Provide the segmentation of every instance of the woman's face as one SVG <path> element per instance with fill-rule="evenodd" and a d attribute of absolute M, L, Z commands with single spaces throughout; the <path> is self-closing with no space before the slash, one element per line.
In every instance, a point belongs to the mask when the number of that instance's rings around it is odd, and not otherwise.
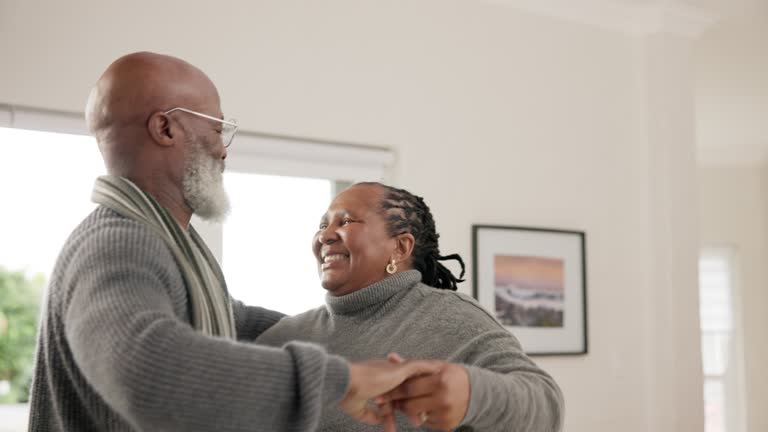
<path fill-rule="evenodd" d="M 334 296 L 341 296 L 365 287 L 383 279 L 388 276 L 385 270 L 393 255 L 397 246 L 396 237 L 389 236 L 385 220 L 377 211 L 382 194 L 381 188 L 374 185 L 359 185 L 350 188 L 337 195 L 322 218 L 318 230 L 313 239 L 313 251 L 318 263 L 318 270 L 322 286 Z"/>

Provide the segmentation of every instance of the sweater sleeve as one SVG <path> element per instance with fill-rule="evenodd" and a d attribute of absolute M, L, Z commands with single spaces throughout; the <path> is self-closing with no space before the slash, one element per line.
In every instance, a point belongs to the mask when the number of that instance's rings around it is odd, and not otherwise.
<path fill-rule="evenodd" d="M 256 306 L 249 306 L 240 301 L 232 300 L 232 307 L 236 327 L 237 339 L 241 341 L 252 341 L 265 331 L 282 319 L 285 315 L 279 312 Z"/>
<path fill-rule="evenodd" d="M 564 404 L 562 392 L 552 377 L 533 363 L 523 351 L 517 339 L 484 311 L 474 314 L 473 325 L 478 327 L 476 335 L 465 343 L 448 360 L 464 364 L 470 378 L 470 401 L 463 425 L 470 426 L 475 430 L 489 431 L 558 432 L 562 429 Z M 477 310 L 481 307 L 473 305 Z"/>
<path fill-rule="evenodd" d="M 138 430 L 221 431 L 269 430 L 302 431 L 315 429 L 323 408 L 339 401 L 345 394 L 349 378 L 348 365 L 344 359 L 326 354 L 322 348 L 310 344 L 292 343 L 280 348 L 269 348 L 201 335 L 174 313 L 174 299 L 184 289 L 175 263 L 163 240 L 139 224 L 128 222 L 91 232 L 81 245 L 69 268 L 67 281 L 69 297 L 63 315 L 66 340 L 76 364 L 89 384 L 108 405 Z"/>

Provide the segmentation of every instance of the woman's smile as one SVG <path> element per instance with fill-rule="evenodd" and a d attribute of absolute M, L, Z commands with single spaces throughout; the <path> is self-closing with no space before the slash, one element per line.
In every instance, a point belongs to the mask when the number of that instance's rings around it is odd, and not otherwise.
<path fill-rule="evenodd" d="M 344 266 L 348 263 L 349 256 L 344 254 L 338 253 L 334 253 L 332 254 L 324 255 L 322 258 L 322 262 L 321 269 L 324 271 L 333 268 L 338 268 Z"/>

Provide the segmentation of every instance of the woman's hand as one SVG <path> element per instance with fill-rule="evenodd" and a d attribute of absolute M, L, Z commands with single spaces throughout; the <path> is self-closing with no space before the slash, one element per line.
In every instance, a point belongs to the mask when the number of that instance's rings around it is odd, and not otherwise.
<path fill-rule="evenodd" d="M 438 371 L 432 374 L 414 377 L 409 379 L 392 391 L 375 400 L 380 405 L 390 402 L 398 409 L 405 413 L 413 425 L 418 426 L 424 425 L 432 429 L 445 430 L 451 430 L 457 428 L 465 417 L 468 409 L 470 389 L 469 376 L 465 368 L 457 364 L 441 361 L 434 361 L 441 365 Z M 388 359 L 394 363 L 404 362 L 397 354 L 389 354 Z"/>
<path fill-rule="evenodd" d="M 362 362 L 350 363 L 350 379 L 347 393 L 339 405 L 342 410 L 352 417 L 364 423 L 371 424 L 384 424 L 387 429 L 394 428 L 393 420 L 391 416 L 391 409 L 387 410 L 385 403 L 379 404 L 385 408 L 377 410 L 368 402 L 373 398 L 392 390 L 406 381 L 408 378 L 437 373 L 442 367 L 441 362 L 429 360 L 405 361 L 370 360 Z"/>

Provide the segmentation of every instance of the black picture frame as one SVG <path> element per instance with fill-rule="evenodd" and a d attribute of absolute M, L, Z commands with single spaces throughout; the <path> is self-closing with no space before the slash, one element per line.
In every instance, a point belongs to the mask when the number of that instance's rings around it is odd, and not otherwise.
<path fill-rule="evenodd" d="M 535 227 L 474 224 L 472 229 L 473 279 L 473 296 L 511 332 L 515 335 L 528 355 L 584 355 L 588 353 L 586 239 L 585 231 Z"/>

